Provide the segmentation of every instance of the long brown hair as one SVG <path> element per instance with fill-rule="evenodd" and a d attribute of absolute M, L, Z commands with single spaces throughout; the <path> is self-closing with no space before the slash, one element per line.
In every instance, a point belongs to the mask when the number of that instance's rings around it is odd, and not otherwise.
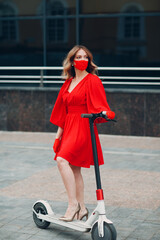
<path fill-rule="evenodd" d="M 91 52 L 84 46 L 80 45 L 77 45 L 73 47 L 69 52 L 63 62 L 63 69 L 62 76 L 66 79 L 70 79 L 71 77 L 75 77 L 75 72 L 73 64 L 74 59 L 77 52 L 81 49 L 82 49 L 87 53 L 88 59 L 88 66 L 86 70 L 88 72 L 92 74 L 98 73 L 97 72 L 97 67 L 93 62 L 93 56 Z"/>

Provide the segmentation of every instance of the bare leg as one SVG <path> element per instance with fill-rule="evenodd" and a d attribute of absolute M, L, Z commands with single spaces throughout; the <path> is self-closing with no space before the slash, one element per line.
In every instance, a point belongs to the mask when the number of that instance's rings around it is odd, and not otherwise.
<path fill-rule="evenodd" d="M 84 185 L 83 178 L 81 172 L 81 168 L 76 166 L 70 165 L 73 171 L 75 179 L 76 185 L 76 197 L 78 202 L 79 202 L 81 209 L 82 210 L 86 209 L 85 208 L 84 199 Z"/>
<path fill-rule="evenodd" d="M 68 198 L 68 208 L 66 212 L 65 217 L 69 217 L 73 214 L 76 209 L 78 204 L 76 196 L 76 184 L 75 179 L 72 168 L 71 167 L 69 163 L 64 159 L 60 157 L 57 157 L 57 160 L 58 168 L 62 177 L 63 182 L 67 192 Z"/>
<path fill-rule="evenodd" d="M 84 202 L 84 184 L 81 172 L 81 168 L 76 166 L 71 165 L 71 167 L 73 171 L 75 177 L 76 185 L 76 196 L 78 201 L 80 205 L 80 210 L 78 214 L 78 219 L 81 220 L 82 220 L 85 216 L 87 220 L 88 218 L 88 209 L 86 209 Z"/>

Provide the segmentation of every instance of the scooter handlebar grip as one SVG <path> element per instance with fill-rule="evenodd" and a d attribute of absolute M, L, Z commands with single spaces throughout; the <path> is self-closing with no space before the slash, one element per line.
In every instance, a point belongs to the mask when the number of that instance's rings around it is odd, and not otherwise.
<path fill-rule="evenodd" d="M 81 114 L 81 117 L 84 118 L 92 118 L 94 116 L 91 114 Z"/>

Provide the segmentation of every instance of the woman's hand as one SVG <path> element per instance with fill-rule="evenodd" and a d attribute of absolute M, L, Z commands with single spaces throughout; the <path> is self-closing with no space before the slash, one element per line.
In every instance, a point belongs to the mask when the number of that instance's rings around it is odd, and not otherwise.
<path fill-rule="evenodd" d="M 59 152 L 61 140 L 57 138 L 56 137 L 53 147 L 53 149 L 55 153 Z"/>
<path fill-rule="evenodd" d="M 60 127 L 59 126 L 56 134 L 56 137 L 53 147 L 54 152 L 57 153 L 59 152 L 60 148 L 61 141 L 63 132 L 63 129 Z"/>
<path fill-rule="evenodd" d="M 115 118 L 115 113 L 112 111 L 106 111 L 106 114 L 108 118 L 112 120 L 113 119 Z"/>

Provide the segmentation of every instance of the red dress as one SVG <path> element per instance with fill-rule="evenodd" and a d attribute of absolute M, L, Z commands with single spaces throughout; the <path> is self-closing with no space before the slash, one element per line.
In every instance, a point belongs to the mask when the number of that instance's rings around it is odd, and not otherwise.
<path fill-rule="evenodd" d="M 82 79 L 69 94 L 68 89 L 72 79 L 66 80 L 61 89 L 58 96 L 51 115 L 50 121 L 54 124 L 62 128 L 63 128 L 63 133 L 59 152 L 56 154 L 55 159 L 56 161 L 57 156 L 61 157 L 68 161 L 72 165 L 89 168 L 91 164 L 94 165 L 91 138 L 90 133 L 89 120 L 81 117 L 81 113 L 98 113 L 105 110 L 110 110 L 108 103 L 107 103 L 105 91 L 102 83 L 98 76 L 89 74 Z M 96 123 L 94 127 L 95 132 L 97 148 L 99 164 L 100 165 L 104 164 L 103 156 L 98 134 Z M 104 118 L 97 122 L 104 122 Z"/>

